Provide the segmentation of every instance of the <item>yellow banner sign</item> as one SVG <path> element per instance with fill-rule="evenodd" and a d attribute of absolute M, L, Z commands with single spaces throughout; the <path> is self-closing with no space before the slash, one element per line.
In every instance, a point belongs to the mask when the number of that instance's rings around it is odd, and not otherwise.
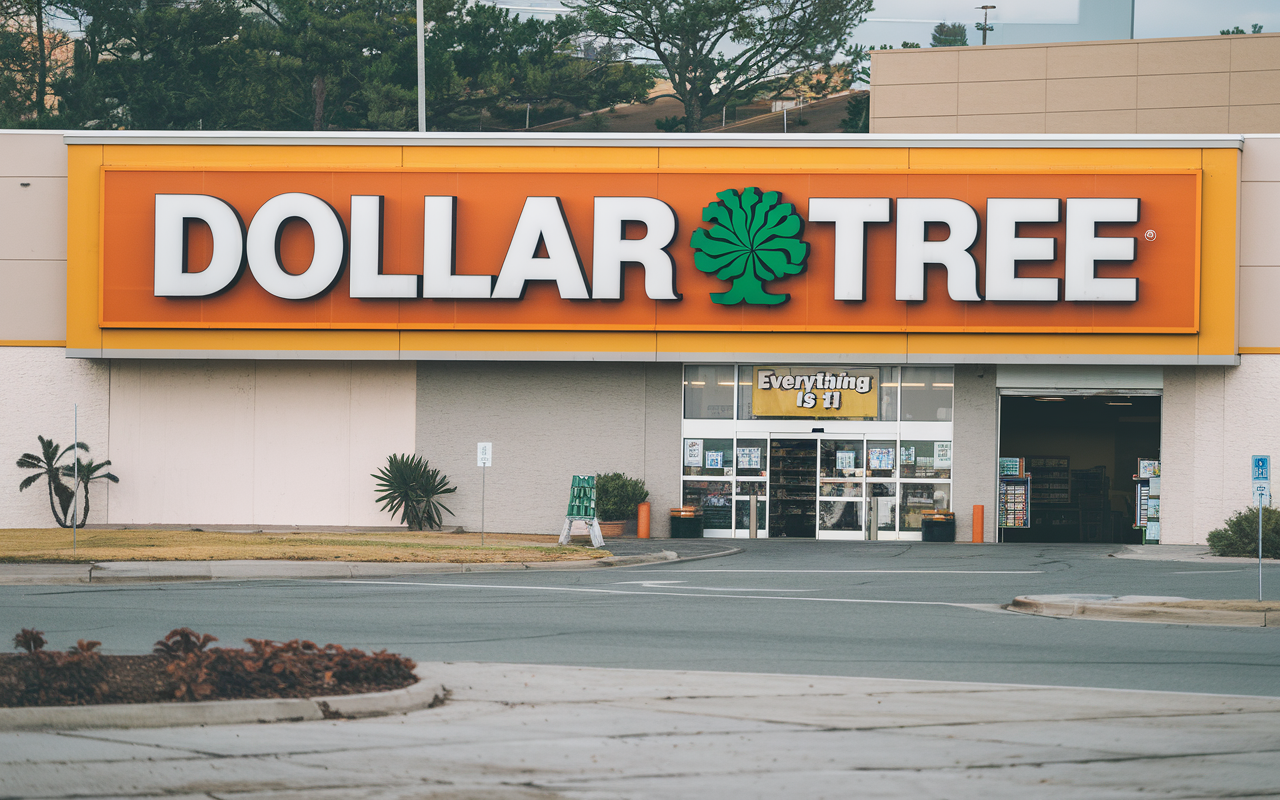
<path fill-rule="evenodd" d="M 837 367 L 755 367 L 752 395 L 752 415 L 757 418 L 868 419 L 878 419 L 879 368 L 852 369 Z"/>

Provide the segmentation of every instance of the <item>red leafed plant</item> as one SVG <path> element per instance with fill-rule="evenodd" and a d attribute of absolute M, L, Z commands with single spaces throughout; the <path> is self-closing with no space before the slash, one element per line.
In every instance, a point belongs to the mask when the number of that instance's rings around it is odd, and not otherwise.
<path fill-rule="evenodd" d="M 67 705 L 98 703 L 177 701 L 247 698 L 305 697 L 402 688 L 415 682 L 413 661 L 382 650 L 371 654 L 333 644 L 321 646 L 303 639 L 280 642 L 264 639 L 245 639 L 248 649 L 212 647 L 217 638 L 185 627 L 172 630 L 155 645 L 151 656 L 104 656 L 99 653 L 100 642 L 81 639 L 67 653 L 44 650 L 47 641 L 42 632 L 24 628 L 12 641 L 25 654 L 0 656 L 0 706 Z"/>

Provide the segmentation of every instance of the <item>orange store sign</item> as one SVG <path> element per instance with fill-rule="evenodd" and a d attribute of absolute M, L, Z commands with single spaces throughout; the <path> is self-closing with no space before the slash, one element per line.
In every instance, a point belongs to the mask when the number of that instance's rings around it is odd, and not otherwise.
<path fill-rule="evenodd" d="M 103 177 L 101 326 L 111 328 L 248 328 L 875 331 L 1196 332 L 1199 306 L 1200 173 L 1196 171 L 1109 173 L 640 174 L 160 170 L 106 169 Z"/>

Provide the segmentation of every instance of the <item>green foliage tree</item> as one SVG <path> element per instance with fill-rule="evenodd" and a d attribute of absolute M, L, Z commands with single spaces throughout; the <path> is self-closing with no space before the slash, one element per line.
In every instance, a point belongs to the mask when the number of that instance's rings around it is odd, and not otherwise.
<path fill-rule="evenodd" d="M 1218 556 L 1257 557 L 1259 529 L 1258 506 L 1253 506 L 1237 513 L 1227 520 L 1224 527 L 1208 533 L 1207 541 L 1213 553 Z M 1264 558 L 1280 559 L 1280 510 L 1269 507 L 1263 507 L 1262 554 Z"/>
<path fill-rule="evenodd" d="M 74 487 L 68 485 L 62 481 L 68 466 L 61 463 L 67 455 L 77 450 L 89 451 L 88 446 L 82 442 L 77 442 L 64 448 L 53 441 L 42 436 L 37 436 L 41 451 L 37 454 L 23 453 L 17 461 L 17 467 L 21 469 L 34 470 L 34 474 L 29 475 L 20 482 L 18 491 L 23 491 L 44 479 L 47 485 L 50 507 L 56 523 L 61 527 L 70 527 L 68 515 L 75 493 Z"/>
<path fill-rule="evenodd" d="M 939 22 L 933 30 L 930 47 L 967 46 L 967 29 L 964 23 L 955 23 Z"/>
<path fill-rule="evenodd" d="M 586 28 L 627 52 L 638 52 L 657 61 L 685 109 L 684 124 L 688 132 L 701 132 L 704 118 L 718 115 L 728 102 L 776 78 L 831 63 L 844 51 L 861 60 L 861 49 L 848 47 L 849 35 L 872 7 L 872 0 L 572 0 L 566 4 L 573 8 Z"/>
<path fill-rule="evenodd" d="M 1244 29 L 1237 25 L 1230 29 L 1224 29 L 1220 30 L 1220 35 L 1243 35 L 1247 33 L 1258 34 L 1263 32 L 1263 24 L 1252 23 L 1251 26 L 1251 31 L 1247 32 Z"/>
<path fill-rule="evenodd" d="M 642 479 L 631 478 L 622 473 L 615 472 L 596 475 L 596 514 L 599 521 L 611 521 L 628 520 L 636 516 L 638 505 L 646 500 L 649 494 Z"/>
<path fill-rule="evenodd" d="M 41 58 L 32 45 L 35 36 L 16 23 L 0 27 L 0 124 L 44 124 L 70 128 L 219 129 L 264 130 L 335 129 L 411 130 L 417 127 L 416 28 L 414 0 L 60 0 L 57 8 L 79 31 L 72 54 L 69 43 L 57 70 L 51 55 Z M 645 98 L 654 83 L 651 69 L 622 60 L 609 47 L 583 54 L 580 22 L 570 16 L 550 21 L 516 18 L 507 10 L 466 0 L 427 0 L 427 129 L 476 129 L 483 115 L 486 127 L 524 127 L 526 108 L 534 125 Z M 59 108 L 42 121 L 34 118 L 36 65 L 44 64 Z M 51 0 L 0 0 L 0 11 L 18 6 Z"/>
<path fill-rule="evenodd" d="M 418 455 L 393 454 L 389 456 L 387 465 L 371 476 L 376 479 L 378 488 L 377 501 L 382 504 L 382 510 L 390 512 L 393 516 L 399 512 L 401 522 L 407 524 L 409 530 L 439 529 L 442 521 L 442 511 L 453 514 L 438 498 L 443 495 L 456 492 L 458 487 L 449 485 L 448 478 Z"/>
<path fill-rule="evenodd" d="M 51 117 L 52 86 L 69 67 L 72 43 L 68 33 L 55 24 L 63 18 L 60 7 L 45 0 L 0 0 L 0 127 L 25 127 L 49 125 Z"/>
<path fill-rule="evenodd" d="M 715 223 L 709 228 L 697 228 L 691 236 L 691 245 L 695 250 L 695 267 L 701 271 L 732 283 L 729 292 L 711 294 L 712 302 L 725 305 L 743 304 L 774 305 L 788 301 L 790 295 L 769 293 L 763 288 L 766 282 L 803 272 L 810 245 L 800 239 L 804 224 L 791 203 L 781 203 L 778 191 L 761 192 L 757 187 L 750 187 L 741 192 L 731 189 L 718 193 L 719 202 L 713 202 L 703 209 L 703 221 Z"/>
<path fill-rule="evenodd" d="M 869 133 L 869 114 L 870 92 L 859 92 L 852 95 L 846 104 L 846 114 L 840 123 L 841 129 L 846 133 Z"/>

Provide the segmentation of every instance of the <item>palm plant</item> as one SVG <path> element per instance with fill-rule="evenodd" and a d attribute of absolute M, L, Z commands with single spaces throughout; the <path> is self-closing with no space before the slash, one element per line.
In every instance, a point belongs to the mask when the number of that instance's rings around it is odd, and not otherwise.
<path fill-rule="evenodd" d="M 89 486 L 92 481 L 105 479 L 115 483 L 119 483 L 118 477 L 111 473 L 103 471 L 112 464 L 110 460 L 99 463 L 91 458 L 87 461 L 83 461 L 76 457 L 76 466 L 66 465 L 61 466 L 62 476 L 78 480 L 78 484 L 74 487 L 78 492 L 83 486 L 83 506 L 78 525 L 83 526 L 87 521 L 89 515 L 90 501 Z"/>
<path fill-rule="evenodd" d="M 456 492 L 458 487 L 449 485 L 448 478 L 435 468 L 431 468 L 426 460 L 417 455 L 394 454 L 389 456 L 387 465 L 371 476 L 377 480 L 378 492 L 377 500 L 382 504 L 382 510 L 395 514 L 400 513 L 400 521 L 407 524 L 410 530 L 440 529 L 442 520 L 441 511 L 454 514 L 436 498 L 442 495 Z"/>
<path fill-rule="evenodd" d="M 40 446 L 40 454 L 25 453 L 18 459 L 17 466 L 22 469 L 37 470 L 34 474 L 28 476 L 21 481 L 18 490 L 23 491 L 36 483 L 42 478 L 46 479 L 51 510 L 55 520 L 60 527 L 71 527 L 66 517 L 76 492 L 74 487 L 67 486 L 61 479 L 67 466 L 60 463 L 69 452 L 79 449 L 89 452 L 89 447 L 81 441 L 63 449 L 51 439 L 37 436 Z"/>

